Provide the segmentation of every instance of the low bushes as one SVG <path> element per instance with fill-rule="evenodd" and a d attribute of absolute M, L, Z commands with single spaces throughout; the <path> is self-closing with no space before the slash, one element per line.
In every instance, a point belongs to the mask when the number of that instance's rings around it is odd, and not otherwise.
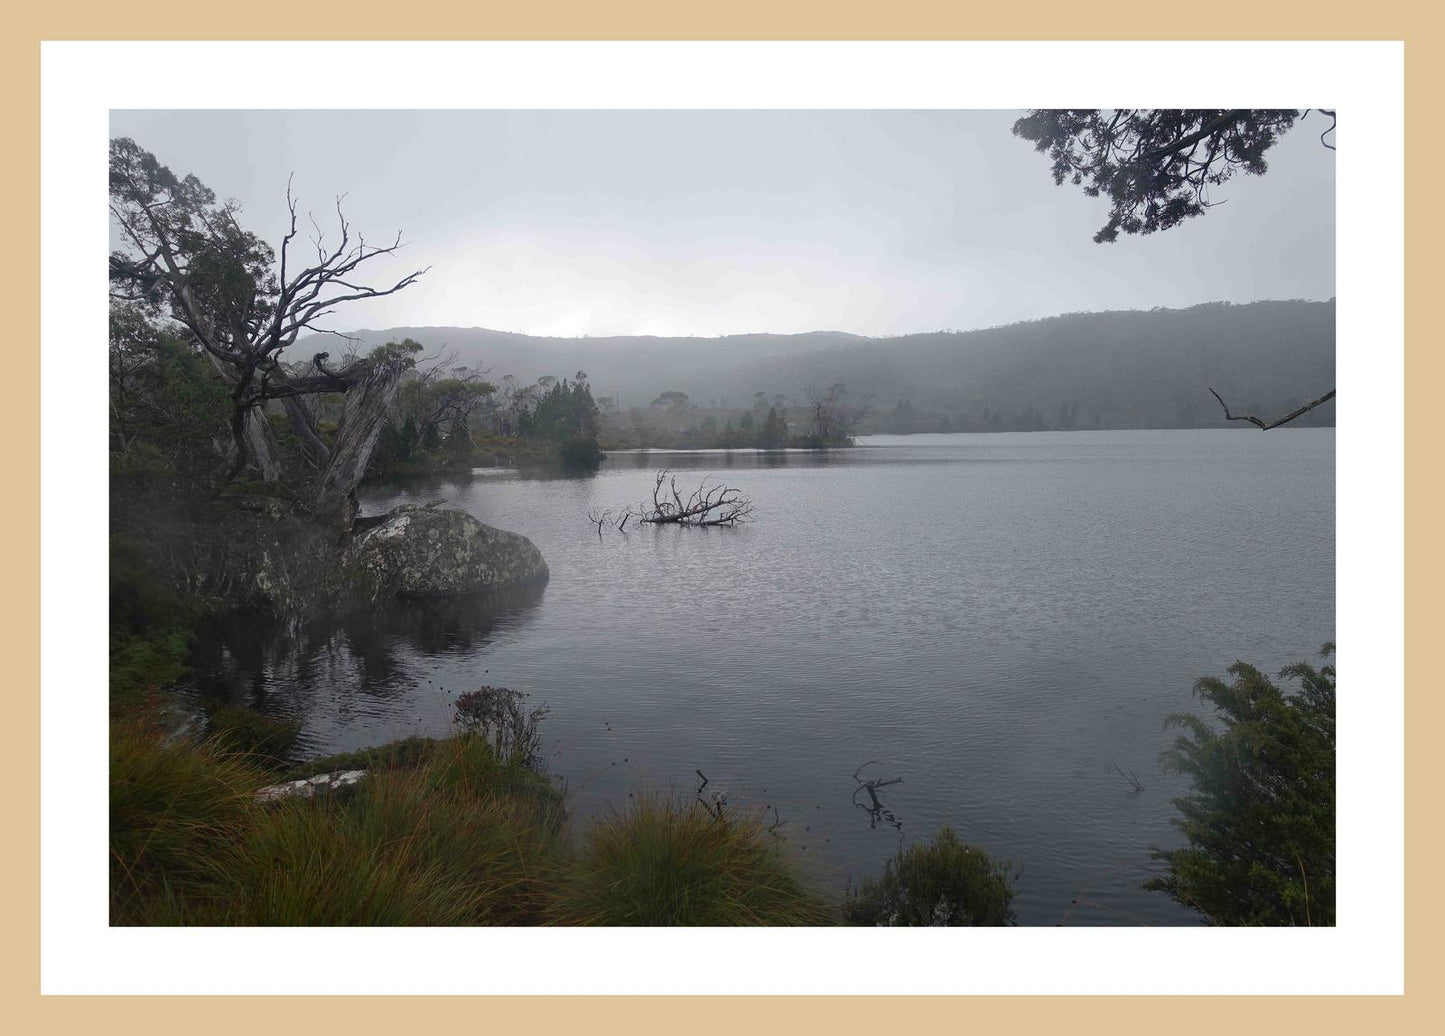
<path fill-rule="evenodd" d="M 996 862 L 983 850 L 960 842 L 952 829 L 943 826 L 930 844 L 912 846 L 887 863 L 881 878 L 865 881 L 856 892 L 850 891 L 844 907 L 844 919 L 851 924 L 874 926 L 992 926 L 1012 924 L 1015 918 L 1010 906 L 1013 896 L 1009 865 Z"/>
<path fill-rule="evenodd" d="M 210 708 L 208 729 L 215 739 L 237 753 L 250 757 L 255 764 L 269 768 L 282 767 L 301 729 L 299 722 L 266 716 L 253 710 L 233 705 L 217 704 Z"/>

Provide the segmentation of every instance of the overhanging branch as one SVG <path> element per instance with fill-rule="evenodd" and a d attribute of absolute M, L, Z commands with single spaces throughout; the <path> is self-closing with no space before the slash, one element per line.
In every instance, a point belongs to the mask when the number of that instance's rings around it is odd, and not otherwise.
<path fill-rule="evenodd" d="M 1333 388 L 1320 397 L 1305 404 L 1288 414 L 1273 421 L 1267 422 L 1254 415 L 1233 415 L 1228 406 L 1219 394 L 1210 386 L 1209 390 L 1223 408 L 1226 420 L 1235 421 L 1246 421 L 1265 431 L 1281 426 L 1301 416 L 1311 410 L 1335 397 L 1337 391 Z"/>

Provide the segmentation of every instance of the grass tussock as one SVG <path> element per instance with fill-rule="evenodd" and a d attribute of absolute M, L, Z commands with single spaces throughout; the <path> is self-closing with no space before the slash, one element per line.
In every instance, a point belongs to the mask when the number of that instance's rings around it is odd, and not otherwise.
<path fill-rule="evenodd" d="M 834 922 L 830 905 L 806 886 L 781 844 L 757 822 L 727 808 L 716 814 L 697 804 L 642 797 L 629 810 L 590 825 L 550 915 L 557 923 L 580 925 L 816 925 Z"/>
<path fill-rule="evenodd" d="M 110 737 L 110 879 L 111 921 L 116 924 L 151 924 L 155 917 L 172 917 L 180 912 L 185 889 L 203 886 L 210 882 L 220 852 L 243 837 L 261 817 L 254 800 L 255 791 L 269 782 L 267 774 L 244 757 L 231 752 L 214 740 L 164 745 L 155 731 L 139 723 L 113 722 Z"/>

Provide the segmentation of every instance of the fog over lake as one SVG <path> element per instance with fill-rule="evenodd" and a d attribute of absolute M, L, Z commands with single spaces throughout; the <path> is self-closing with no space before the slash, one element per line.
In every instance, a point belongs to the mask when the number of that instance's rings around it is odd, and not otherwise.
<path fill-rule="evenodd" d="M 1334 429 L 1063 432 L 865 437 L 857 450 L 612 453 L 595 477 L 539 477 L 504 469 L 478 470 L 473 477 L 363 493 L 363 514 L 436 500 L 533 539 L 551 566 L 548 584 L 487 602 L 401 602 L 292 643 L 235 627 L 204 650 L 201 684 L 240 703 L 303 721 L 297 754 L 312 755 L 448 731 L 455 695 L 484 683 L 522 690 L 552 707 L 543 730 L 575 816 L 622 808 L 640 791 L 693 795 L 705 774 L 704 792 L 765 817 L 836 890 L 876 874 L 901 841 L 925 840 L 943 823 L 1018 869 L 1016 909 L 1022 924 L 1194 924 L 1197 916 L 1141 889 L 1152 845 L 1176 846 L 1171 802 L 1187 785 L 1158 771 L 1167 714 L 1195 708 L 1192 683 L 1240 658 L 1270 671 L 1311 656 L 1335 633 Z M 588 525 L 588 510 L 636 504 L 665 466 L 687 487 L 706 477 L 740 487 L 756 504 L 755 522 L 728 529 L 628 527 L 625 534 Z M 871 811 L 855 776 L 903 780 L 878 792 L 884 811 Z M 1120 770 L 1135 772 L 1144 789 L 1136 794 Z"/>

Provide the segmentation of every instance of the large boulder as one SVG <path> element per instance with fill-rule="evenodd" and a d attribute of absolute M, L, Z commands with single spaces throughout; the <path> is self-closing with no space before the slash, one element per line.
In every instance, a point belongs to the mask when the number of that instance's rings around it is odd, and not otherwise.
<path fill-rule="evenodd" d="M 543 581 L 550 575 L 539 549 L 525 536 L 489 527 L 463 511 L 405 505 L 380 518 L 359 520 L 366 525 L 355 533 L 343 556 L 343 567 L 353 584 L 373 601 L 389 597 L 458 597 Z"/>

